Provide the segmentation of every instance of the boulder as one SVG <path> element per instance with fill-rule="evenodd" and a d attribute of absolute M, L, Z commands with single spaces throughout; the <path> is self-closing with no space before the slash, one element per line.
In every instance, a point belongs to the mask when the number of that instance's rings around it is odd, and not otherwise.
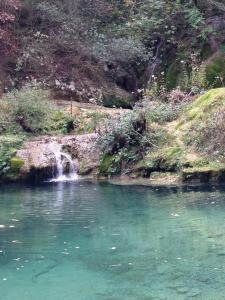
<path fill-rule="evenodd" d="M 85 135 L 54 137 L 47 137 L 49 136 L 39 137 L 25 143 L 23 148 L 16 153 L 16 157 L 17 157 L 24 162 L 19 172 L 19 179 L 24 180 L 31 180 L 38 181 L 47 179 L 53 177 L 56 173 L 57 165 L 55 152 L 62 151 L 69 154 L 77 163 L 77 168 L 78 174 L 86 175 L 91 174 L 94 176 L 97 172 L 100 162 L 100 152 L 96 144 L 97 134 L 85 134 Z"/>

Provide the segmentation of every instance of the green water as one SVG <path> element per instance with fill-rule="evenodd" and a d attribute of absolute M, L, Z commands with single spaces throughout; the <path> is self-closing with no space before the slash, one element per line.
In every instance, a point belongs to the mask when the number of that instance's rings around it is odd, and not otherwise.
<path fill-rule="evenodd" d="M 0 300 L 110 300 L 193 299 L 216 300 L 225 299 L 225 191 L 212 188 L 162 189 L 158 188 L 114 186 L 106 183 L 98 184 L 83 182 L 72 183 L 44 184 L 38 187 L 0 186 Z"/>

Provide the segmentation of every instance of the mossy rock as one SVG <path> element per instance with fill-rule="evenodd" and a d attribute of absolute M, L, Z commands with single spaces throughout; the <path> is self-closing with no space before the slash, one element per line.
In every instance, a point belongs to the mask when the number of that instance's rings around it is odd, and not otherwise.
<path fill-rule="evenodd" d="M 207 113 L 211 113 L 214 110 L 221 106 L 225 105 L 225 88 L 220 88 L 216 89 L 213 89 L 208 92 L 202 96 L 200 97 L 195 101 L 193 103 L 190 107 L 188 111 L 188 115 L 190 120 L 192 120 L 196 118 L 199 119 L 204 118 L 204 117 Z"/>
<path fill-rule="evenodd" d="M 11 157 L 10 164 L 10 171 L 14 174 L 18 174 L 20 170 L 24 164 L 24 161 L 18 157 L 13 157 L 12 159 Z"/>
<path fill-rule="evenodd" d="M 213 112 L 214 112 L 219 108 L 225 106 L 225 88 L 216 88 L 218 89 L 213 89 L 209 91 L 203 95 L 198 98 L 187 107 L 185 111 L 175 129 L 180 131 L 184 131 L 190 129 L 191 126 L 196 124 L 201 125 L 201 122 L 203 122 L 207 120 L 207 118 L 211 116 Z"/>
<path fill-rule="evenodd" d="M 14 157 L 10 159 L 9 165 L 9 169 L 1 176 L 1 180 L 4 182 L 13 182 L 18 180 L 19 178 L 20 169 L 21 169 L 24 164 L 24 161 L 21 159 L 17 157 Z"/>
<path fill-rule="evenodd" d="M 161 152 L 161 156 L 160 169 L 164 170 L 165 171 L 170 171 L 174 172 L 179 170 L 181 168 L 182 164 L 183 157 L 184 153 L 183 149 L 177 146 L 173 146 L 175 147 L 170 147 L 162 150 Z"/>
<path fill-rule="evenodd" d="M 142 172 L 143 177 L 149 177 L 152 172 L 176 172 L 181 169 L 182 165 L 183 157 L 184 153 L 183 149 L 178 146 L 173 146 L 175 147 L 168 147 L 164 149 L 160 149 L 151 153 L 150 153 L 141 161 L 137 164 L 134 168 L 136 172 Z"/>
<path fill-rule="evenodd" d="M 79 163 L 79 167 L 78 174 L 82 176 L 86 176 L 91 174 L 95 174 L 96 172 L 96 168 L 93 168 L 88 165 L 83 161 L 80 161 Z"/>
<path fill-rule="evenodd" d="M 192 158 L 188 157 L 185 157 L 183 162 L 183 166 L 189 168 L 199 168 L 209 166 L 209 159 L 206 157 L 196 157 Z"/>

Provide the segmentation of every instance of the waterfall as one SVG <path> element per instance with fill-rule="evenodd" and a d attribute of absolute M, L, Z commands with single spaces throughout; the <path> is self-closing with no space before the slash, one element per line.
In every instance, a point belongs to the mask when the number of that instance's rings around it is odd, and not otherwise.
<path fill-rule="evenodd" d="M 52 144 L 51 148 L 55 158 L 56 162 L 56 169 L 57 173 L 55 178 L 51 179 L 50 182 L 55 182 L 70 181 L 74 181 L 78 179 L 77 169 L 76 162 L 72 160 L 71 156 L 67 153 L 61 151 L 61 146 L 58 144 Z"/>

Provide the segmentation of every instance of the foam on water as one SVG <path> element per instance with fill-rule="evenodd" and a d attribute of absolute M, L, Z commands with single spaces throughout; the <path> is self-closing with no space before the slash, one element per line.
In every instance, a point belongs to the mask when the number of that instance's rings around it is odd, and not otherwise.
<path fill-rule="evenodd" d="M 75 172 L 75 174 L 63 175 L 58 176 L 55 178 L 50 179 L 49 182 L 64 182 L 77 181 L 79 177 Z"/>

